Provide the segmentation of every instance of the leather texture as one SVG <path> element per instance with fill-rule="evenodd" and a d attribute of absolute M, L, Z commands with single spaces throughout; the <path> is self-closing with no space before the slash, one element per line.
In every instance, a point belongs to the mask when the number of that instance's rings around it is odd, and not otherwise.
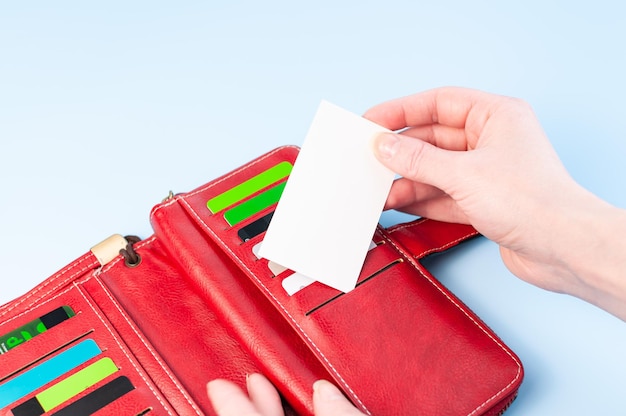
<path fill-rule="evenodd" d="M 99 414 L 123 414 L 186 415 L 214 414 L 206 395 L 206 383 L 213 378 L 228 378 L 244 386 L 246 374 L 261 371 L 275 384 L 283 396 L 287 414 L 312 415 L 312 382 L 321 378 L 333 381 L 364 413 L 376 415 L 496 415 L 513 401 L 523 377 L 521 361 L 480 319 L 418 263 L 423 256 L 443 251 L 479 234 L 472 227 L 423 219 L 376 231 L 373 241 L 378 245 L 367 256 L 357 288 L 345 294 L 316 282 L 289 297 L 280 284 L 292 271 L 273 276 L 264 259 L 259 260 L 252 254 L 252 246 L 262 240 L 262 234 L 243 244 L 237 235 L 238 227 L 229 227 L 220 213 L 212 214 L 206 207 L 207 200 L 282 161 L 295 162 L 299 149 L 287 145 L 275 150 L 189 193 L 178 195 L 156 206 L 150 215 L 155 234 L 134 246 L 142 261 L 137 267 L 127 267 L 121 255 L 102 268 L 89 252 L 18 299 L 0 307 L 0 335 L 8 332 L 56 307 L 69 304 L 77 315 L 1 356 L 0 380 L 10 379 L 33 362 L 86 337 L 93 338 L 137 388 L 102 410 Z M 274 208 L 269 207 L 240 225 L 244 226 Z M 10 406 L 0 411 L 0 415 L 10 414 Z M 77 400 L 90 390 L 71 399 Z"/>

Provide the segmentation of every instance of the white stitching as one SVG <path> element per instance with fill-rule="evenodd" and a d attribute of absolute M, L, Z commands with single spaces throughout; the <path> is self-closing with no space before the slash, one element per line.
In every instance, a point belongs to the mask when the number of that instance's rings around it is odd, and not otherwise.
<path fill-rule="evenodd" d="M 112 302 L 118 311 L 128 324 L 150 353 L 170 379 L 175 385 L 189 404 L 196 412 L 199 416 L 203 413 L 198 409 L 196 405 L 183 388 L 174 377 L 166 366 L 157 355 L 156 353 L 146 341 L 142 334 L 140 334 L 129 320 L 124 312 L 120 308 L 116 301 L 112 297 L 108 290 L 106 289 L 101 281 L 97 279 L 98 284 L 101 286 L 107 296 Z M 148 244 L 152 243 L 156 238 L 154 235 L 153 237 L 136 246 L 137 250 Z M 114 265 L 110 263 L 111 265 L 107 265 L 107 270 L 111 268 Z M 118 259 L 111 263 L 115 263 L 122 260 Z M 100 272 L 104 273 L 105 271 Z"/>
<path fill-rule="evenodd" d="M 429 254 L 443 250 L 460 242 L 470 237 L 475 236 L 481 234 L 476 230 L 472 230 L 464 235 L 452 241 L 447 242 L 440 246 L 428 249 L 418 254 L 412 254 L 413 258 L 419 259 Z M 397 231 L 406 229 L 423 224 L 423 223 L 431 220 L 427 218 L 423 218 L 411 223 L 401 224 L 383 231 L 389 234 L 393 233 Z"/>
<path fill-rule="evenodd" d="M 190 192 L 178 197 L 175 197 L 168 201 L 156 207 L 152 211 L 151 216 L 159 210 L 172 204 L 182 197 L 189 198 L 199 193 L 201 193 L 219 184 L 224 181 L 229 179 L 233 176 L 244 170 L 246 170 L 261 162 L 286 148 L 292 148 L 297 149 L 297 146 L 283 146 L 272 151 L 266 154 L 258 159 L 251 162 L 231 172 L 225 176 L 218 180 L 209 183 L 199 188 L 194 191 Z"/>
<path fill-rule="evenodd" d="M 82 258 L 72 263 L 51 277 L 40 286 L 38 286 L 15 303 L 0 313 L 0 318 L 9 312 L 17 307 L 52 283 L 71 270 L 90 258 L 93 259 L 92 255 L 88 253 Z M 30 308 L 41 299 L 49 295 L 68 282 L 72 280 L 78 275 L 83 273 L 87 270 L 94 268 L 94 266 L 98 264 L 97 260 L 96 260 L 77 271 L 45 293 L 28 305 L 24 307 Z"/>
<path fill-rule="evenodd" d="M 364 404 L 353 390 L 347 383 L 328 359 L 306 332 L 293 317 L 286 308 L 251 270 L 247 266 L 219 237 L 204 221 L 183 197 L 178 200 L 186 205 L 194 216 L 207 230 L 222 246 L 226 250 L 230 253 L 240 266 L 247 271 L 276 303 L 297 328 L 302 333 L 306 339 L 333 372 L 344 387 L 350 392 L 352 396 L 360 405 L 365 412 L 369 415 L 371 415 L 370 411 L 366 408 Z"/>
<path fill-rule="evenodd" d="M 53 297 L 45 300 L 44 302 L 38 305 L 37 306 L 37 307 L 41 307 L 50 302 L 65 294 L 70 291 L 74 289 L 74 288 L 75 287 L 71 286 L 70 287 L 62 292 L 59 293 Z M 2 322 L 0 322 L 0 327 L 22 316 L 31 312 L 33 311 L 30 309 L 25 309 L 25 310 L 18 314 Z"/>
<path fill-rule="evenodd" d="M 422 218 L 412 222 L 401 224 L 396 225 L 389 228 L 385 231 L 389 234 L 393 233 L 397 231 L 416 226 L 428 221 L 433 221 L 426 218 Z"/>
<path fill-rule="evenodd" d="M 472 412 L 467 415 L 469 416 L 476 415 L 479 411 L 500 394 L 506 390 L 518 380 L 521 374 L 521 364 L 518 359 L 505 348 L 499 340 L 495 338 L 481 325 L 469 314 L 452 298 L 444 291 L 428 276 L 420 270 L 414 259 L 406 255 L 404 251 L 398 247 L 392 239 L 387 236 L 383 235 L 386 240 L 396 248 L 401 255 L 407 259 L 412 266 L 451 302 L 464 314 L 484 333 L 496 343 L 517 365 L 517 371 L 516 375 L 511 382 L 499 391 L 497 392 L 476 408 Z"/>
<path fill-rule="evenodd" d="M 147 387 L 151 390 L 155 397 L 166 411 L 168 414 L 174 416 L 168 408 L 148 381 L 144 376 L 141 371 L 134 362 L 133 358 L 128 353 L 115 335 L 112 330 L 104 319 L 100 315 L 100 314 L 97 310 L 87 298 L 83 292 L 78 287 L 78 283 L 74 282 L 78 292 L 96 315 L 109 332 L 111 336 L 114 340 L 122 352 L 127 358 L 137 373 L 143 380 Z M 89 279 L 85 280 L 85 283 L 92 278 L 95 274 L 95 272 Z"/>
<path fill-rule="evenodd" d="M 476 230 L 460 237 L 453 241 L 444 244 L 438 247 L 428 249 L 414 256 L 414 258 L 419 259 L 429 254 L 443 250 L 456 244 L 468 238 L 479 234 Z"/>

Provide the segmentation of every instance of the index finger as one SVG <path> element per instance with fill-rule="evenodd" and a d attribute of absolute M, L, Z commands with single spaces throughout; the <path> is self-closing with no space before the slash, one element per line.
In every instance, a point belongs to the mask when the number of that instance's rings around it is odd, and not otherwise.
<path fill-rule="evenodd" d="M 407 127 L 417 127 L 437 124 L 455 128 L 465 128 L 472 110 L 491 102 L 498 96 L 476 90 L 453 87 L 444 87 L 423 92 L 386 102 L 373 107 L 365 113 L 364 117 L 391 130 L 398 130 Z"/>

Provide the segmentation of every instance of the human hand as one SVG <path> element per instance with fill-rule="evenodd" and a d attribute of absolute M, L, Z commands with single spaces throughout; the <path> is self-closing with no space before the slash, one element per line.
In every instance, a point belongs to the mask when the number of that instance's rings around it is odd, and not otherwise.
<path fill-rule="evenodd" d="M 274 386 L 263 376 L 259 374 L 250 374 L 246 380 L 247 394 L 232 382 L 220 379 L 214 380 L 208 383 L 207 390 L 210 399 L 216 412 L 219 416 L 284 416 L 280 397 Z M 320 380 L 313 384 L 313 403 L 315 416 L 352 416 L 363 415 L 343 395 L 335 386 L 324 380 Z"/>
<path fill-rule="evenodd" d="M 460 88 L 441 88 L 388 102 L 373 107 L 363 116 L 394 131 L 402 129 L 401 134 L 383 134 L 375 140 L 374 151 L 380 162 L 403 177 L 393 184 L 385 207 L 444 221 L 469 223 L 484 235 L 500 245 L 501 255 L 507 267 L 520 278 L 541 287 L 578 296 L 619 315 L 625 316 L 626 289 L 623 282 L 602 284 L 617 277 L 617 264 L 624 265 L 617 251 L 612 261 L 613 271 L 607 270 L 600 277 L 596 266 L 593 271 L 581 261 L 581 253 L 589 253 L 589 245 L 607 248 L 606 237 L 614 241 L 603 231 L 591 236 L 589 230 L 605 230 L 607 223 L 598 223 L 602 218 L 624 225 L 623 215 L 579 186 L 568 174 L 552 147 L 530 106 L 521 100 Z M 617 284 L 621 299 L 607 299 L 615 293 Z"/>

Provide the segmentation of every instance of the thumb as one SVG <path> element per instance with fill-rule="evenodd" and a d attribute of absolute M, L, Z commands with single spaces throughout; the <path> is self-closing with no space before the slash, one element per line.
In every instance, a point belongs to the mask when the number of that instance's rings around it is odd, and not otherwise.
<path fill-rule="evenodd" d="M 318 380 L 313 385 L 313 398 L 314 412 L 316 416 L 351 416 L 364 415 L 360 411 L 355 408 L 334 385 L 327 381 L 323 380 Z"/>
<path fill-rule="evenodd" d="M 445 191 L 451 183 L 451 169 L 459 152 L 453 152 L 438 148 L 423 140 L 392 133 L 383 133 L 374 138 L 374 154 L 381 163 L 394 172 L 410 180 L 434 186 Z"/>

